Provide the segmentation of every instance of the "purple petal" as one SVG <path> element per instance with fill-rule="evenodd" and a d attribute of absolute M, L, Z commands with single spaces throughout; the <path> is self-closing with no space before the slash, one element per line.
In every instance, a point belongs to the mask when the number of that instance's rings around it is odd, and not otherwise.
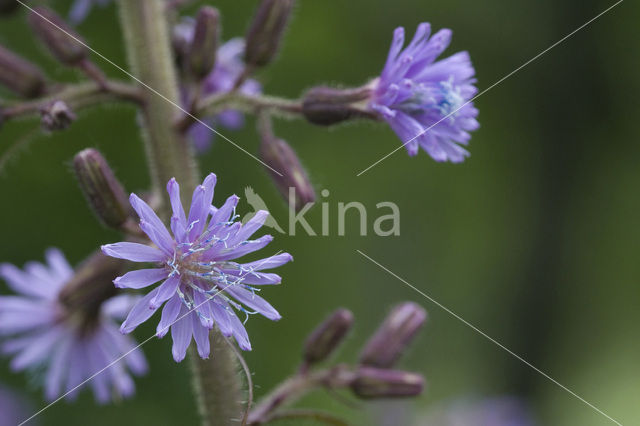
<path fill-rule="evenodd" d="M 229 316 L 234 337 L 240 348 L 246 351 L 251 351 L 251 346 L 248 335 L 244 326 L 235 313 Z"/>
<path fill-rule="evenodd" d="M 210 353 L 209 334 L 209 329 L 202 326 L 202 325 L 196 315 L 191 315 L 192 328 L 194 340 L 195 340 L 199 356 L 203 359 L 208 358 Z"/>
<path fill-rule="evenodd" d="M 154 232 L 151 235 L 147 234 L 152 240 L 157 239 L 162 240 L 162 245 L 155 241 L 157 245 L 161 247 L 168 244 L 173 240 L 170 235 L 165 226 L 153 210 L 147 203 L 134 194 L 131 195 L 129 199 L 132 206 L 142 221 L 149 223 Z"/>
<path fill-rule="evenodd" d="M 116 320 L 123 320 L 132 308 L 141 298 L 140 296 L 128 294 L 121 294 L 111 298 L 102 304 L 102 311 L 108 318 Z"/>
<path fill-rule="evenodd" d="M 156 248 L 137 243 L 125 242 L 119 242 L 121 243 L 108 244 L 101 247 L 103 253 L 109 256 L 136 262 L 161 262 L 167 257 L 163 252 Z"/>
<path fill-rule="evenodd" d="M 131 271 L 120 277 L 117 277 L 114 281 L 115 286 L 119 288 L 124 288 L 139 289 L 144 288 L 161 280 L 166 278 L 169 274 L 167 270 L 163 268 L 157 269 L 144 269 Z"/>
<path fill-rule="evenodd" d="M 268 302 L 259 296 L 241 287 L 230 287 L 224 290 L 239 302 L 253 309 L 269 319 L 274 320 L 278 320 L 282 317 Z"/>
<path fill-rule="evenodd" d="M 216 255 L 216 259 L 220 261 L 225 260 L 235 259 L 245 255 L 263 248 L 273 240 L 273 237 L 270 235 L 266 235 L 254 240 L 250 241 L 246 241 L 245 244 L 242 244 L 237 247 L 230 249 L 223 249 L 220 253 Z"/>
<path fill-rule="evenodd" d="M 293 257 L 288 253 L 282 253 L 267 258 L 248 263 L 242 264 L 242 267 L 247 270 L 257 271 L 266 269 L 270 269 L 281 266 L 293 260 Z"/>
<path fill-rule="evenodd" d="M 181 309 L 182 303 L 178 296 L 174 296 L 168 300 L 164 307 L 162 311 L 161 319 L 157 326 L 156 333 L 157 337 L 164 337 L 169 330 L 174 321 L 177 319 Z"/>
<path fill-rule="evenodd" d="M 42 285 L 45 284 L 38 282 L 15 266 L 7 263 L 0 264 L 0 275 L 7 283 L 12 290 L 23 295 L 49 299 L 54 299 L 56 292 L 56 288 L 53 286 Z"/>
<path fill-rule="evenodd" d="M 14 371 L 19 371 L 29 367 L 35 366 L 45 359 L 49 355 L 51 350 L 59 340 L 60 336 L 60 330 L 55 328 L 39 334 L 38 338 L 33 340 L 32 344 L 28 346 L 12 359 L 10 365 Z"/>
<path fill-rule="evenodd" d="M 192 240 L 201 234 L 204 229 L 214 194 L 214 189 L 217 179 L 215 174 L 211 173 L 205 179 L 202 185 L 198 186 L 194 191 L 188 221 L 188 226 L 192 228 L 189 233 L 189 236 Z"/>
<path fill-rule="evenodd" d="M 176 294 L 176 292 L 180 283 L 180 275 L 175 275 L 171 276 L 161 284 L 158 288 L 158 292 L 156 296 L 151 300 L 150 305 L 153 309 L 157 309 L 160 306 L 167 300 Z"/>
<path fill-rule="evenodd" d="M 179 318 L 171 327 L 171 333 L 173 341 L 172 352 L 173 357 L 176 362 L 181 362 L 185 357 L 187 348 L 191 340 L 192 332 L 192 323 L 190 318 L 187 317 L 194 314 L 188 311 L 186 307 L 182 304 Z"/>
<path fill-rule="evenodd" d="M 152 299 L 158 294 L 158 288 L 156 288 L 143 297 L 133 308 L 121 326 L 120 331 L 126 334 L 131 332 L 139 325 L 151 317 L 158 308 L 151 308 L 150 303 Z"/>
<path fill-rule="evenodd" d="M 52 350 L 52 357 L 46 374 L 45 385 L 45 393 L 46 399 L 50 401 L 56 399 L 60 394 L 66 372 L 70 361 L 69 356 L 71 345 L 71 336 L 64 336 L 57 347 Z"/>
<path fill-rule="evenodd" d="M 225 202 L 212 216 L 210 222 L 209 229 L 220 224 L 228 222 L 237 205 L 239 198 L 238 196 L 234 194 L 228 198 Z"/>
<path fill-rule="evenodd" d="M 57 276 L 61 281 L 65 280 L 70 279 L 73 274 L 73 268 L 69 264 L 63 254 L 59 249 L 55 248 L 49 248 L 45 253 L 45 257 L 50 268 Z"/>

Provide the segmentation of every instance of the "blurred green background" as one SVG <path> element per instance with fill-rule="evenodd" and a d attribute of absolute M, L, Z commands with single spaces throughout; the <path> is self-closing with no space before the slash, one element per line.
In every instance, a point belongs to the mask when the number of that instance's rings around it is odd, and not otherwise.
<path fill-rule="evenodd" d="M 640 342 L 637 325 L 640 318 L 640 263 L 637 258 L 640 226 L 640 148 L 637 123 L 640 58 L 637 35 L 639 3 L 626 1 L 477 100 L 482 128 L 472 136 L 470 159 L 461 165 L 436 164 L 425 153 L 410 159 L 402 149 L 360 177 L 356 174 L 400 144 L 387 125 L 346 125 L 329 131 L 300 121 L 276 123 L 276 132 L 294 146 L 309 171 L 317 190 L 329 189 L 331 236 L 278 235 L 269 251 L 287 250 L 296 261 L 280 270 L 284 285 L 266 290 L 265 296 L 284 316 L 277 324 L 256 316 L 247 323 L 254 350 L 246 355 L 259 396 L 296 368 L 305 335 L 331 310 L 342 305 L 354 311 L 357 326 L 338 357 L 350 361 L 392 305 L 405 299 L 421 303 L 430 313 L 428 325 L 400 366 L 423 373 L 429 382 L 426 393 L 403 407 L 421 410 L 445 400 L 466 396 L 518 395 L 527 399 L 540 425 L 607 425 L 610 421 L 355 252 L 363 251 L 623 424 L 636 424 L 640 416 Z M 278 61 L 258 76 L 268 93 L 291 97 L 318 83 L 360 84 L 381 71 L 394 27 L 405 26 L 410 35 L 421 21 L 455 30 L 449 53 L 468 49 L 477 71 L 478 87 L 483 90 L 611 5 L 614 0 L 470 1 L 300 0 Z M 118 234 L 100 227 L 85 204 L 69 166 L 78 150 L 90 146 L 101 149 L 129 191 L 143 191 L 149 184 L 134 109 L 112 106 L 87 111 L 66 131 L 39 138 L 12 160 L 0 177 L 2 240 L 0 259 L 20 265 L 30 259 L 42 259 L 46 247 L 59 246 L 75 264 L 100 244 L 119 240 Z M 112 406 L 96 406 L 90 393 L 85 391 L 76 404 L 58 403 L 37 418 L 40 425 L 197 424 L 187 363 L 173 363 L 169 337 L 144 346 L 152 372 L 137 381 L 137 397 Z M 199 158 L 203 172 L 213 171 L 219 176 L 215 203 L 251 185 L 281 222 L 286 224 L 287 211 L 262 167 L 239 150 L 218 138 L 213 150 Z M 29 35 L 22 12 L 0 23 L 0 42 L 43 66 L 52 80 L 75 81 L 82 77 L 52 61 Z M 117 63 L 126 64 L 114 5 L 95 9 L 78 29 L 92 47 Z M 222 11 L 225 39 L 243 34 L 256 1 L 208 1 Z M 371 231 L 379 201 L 394 201 L 401 209 L 401 236 L 378 238 Z M 346 236 L 337 237 L 337 202 L 360 201 L 369 209 L 369 236 L 358 236 L 356 216 L 349 216 Z M 300 406 L 317 406 L 340 413 L 358 425 L 371 425 L 369 404 L 354 410 L 319 392 L 302 401 Z M 0 364 L 0 382 L 24 392 L 36 408 L 43 406 L 42 393 L 22 374 L 11 374 L 5 359 Z M 34 120 L 6 124 L 0 132 L 0 154 L 38 123 Z M 225 134 L 253 153 L 258 142 L 251 119 L 243 130 Z M 155 320 L 135 332 L 140 341 L 154 333 Z M 307 216 L 314 229 L 320 230 L 321 212 L 319 206 Z M 126 78 L 115 69 L 96 59 L 112 78 Z M 54 0 L 53 6 L 65 14 L 71 2 Z M 195 12 L 198 2 L 184 11 Z"/>

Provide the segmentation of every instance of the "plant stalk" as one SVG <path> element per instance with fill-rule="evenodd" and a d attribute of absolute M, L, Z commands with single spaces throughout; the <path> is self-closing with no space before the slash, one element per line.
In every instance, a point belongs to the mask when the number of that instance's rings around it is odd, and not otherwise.
<path fill-rule="evenodd" d="M 179 94 L 171 50 L 165 0 L 119 0 L 120 14 L 130 66 L 133 74 L 143 83 L 142 129 L 154 192 L 164 200 L 164 217 L 168 216 L 168 201 L 164 187 L 173 176 L 179 181 L 182 189 L 183 203 L 188 201 L 199 180 L 197 167 L 190 144 L 175 127 L 174 123 L 179 111 Z M 191 351 L 194 380 L 194 388 L 203 425 L 212 426 L 226 426 L 235 425 L 242 414 L 241 405 L 241 387 L 237 364 L 232 351 L 215 327 L 211 334 L 211 357 L 204 361 Z"/>

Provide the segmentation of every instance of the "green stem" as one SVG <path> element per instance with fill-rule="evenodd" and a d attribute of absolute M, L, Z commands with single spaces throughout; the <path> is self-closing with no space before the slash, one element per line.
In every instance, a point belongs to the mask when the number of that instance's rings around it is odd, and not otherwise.
<path fill-rule="evenodd" d="M 291 404 L 309 392 L 313 390 L 321 388 L 334 389 L 348 386 L 353 378 L 353 373 L 344 365 L 338 365 L 332 368 L 310 372 L 300 372 L 284 381 L 265 397 L 261 401 L 250 413 L 248 423 L 250 425 L 258 425 L 263 424 L 272 419 L 275 412 L 282 407 Z"/>
<path fill-rule="evenodd" d="M 236 91 L 227 93 L 215 94 L 207 97 L 198 102 L 194 110 L 193 116 L 184 116 L 178 122 L 176 127 L 180 130 L 183 131 L 196 121 L 194 117 L 207 117 L 214 116 L 222 111 L 229 109 L 239 110 L 246 113 L 255 114 L 262 111 L 274 116 L 287 119 L 302 118 L 302 104 L 300 100 L 294 100 L 270 96 L 258 95 L 245 95 Z"/>
<path fill-rule="evenodd" d="M 164 196 L 163 188 L 172 177 L 176 178 L 185 189 L 184 193 L 189 194 L 197 184 L 197 173 L 190 146 L 187 142 L 172 126 L 180 100 L 177 85 L 177 78 L 173 64 L 165 6 L 163 0 L 120 0 L 120 16 L 125 39 L 129 62 L 132 72 L 139 81 L 143 82 L 143 96 L 145 100 L 143 111 L 144 127 L 146 131 L 144 136 L 154 192 Z"/>
<path fill-rule="evenodd" d="M 76 111 L 88 107 L 102 105 L 105 103 L 119 101 L 128 101 L 136 103 L 142 103 L 140 89 L 129 84 L 112 81 L 106 81 L 104 87 L 94 82 L 87 82 L 74 85 L 65 86 L 60 90 L 45 97 L 35 100 L 17 103 L 0 108 L 0 117 L 5 120 L 31 116 L 40 114 L 40 110 L 53 101 L 58 100 L 65 102 L 72 110 Z"/>
<path fill-rule="evenodd" d="M 144 83 L 143 133 L 154 192 L 164 199 L 164 212 L 167 217 L 169 203 L 162 188 L 174 176 L 181 184 L 183 201 L 187 201 L 198 182 L 198 171 L 190 145 L 174 125 L 179 98 L 176 75 L 171 54 L 165 0 L 119 0 L 120 12 L 130 66 L 135 77 Z M 211 334 L 211 357 L 205 361 L 193 354 L 194 388 L 204 426 L 231 426 L 242 415 L 240 404 L 241 397 L 239 372 L 233 354 L 218 330 L 214 329 Z"/>

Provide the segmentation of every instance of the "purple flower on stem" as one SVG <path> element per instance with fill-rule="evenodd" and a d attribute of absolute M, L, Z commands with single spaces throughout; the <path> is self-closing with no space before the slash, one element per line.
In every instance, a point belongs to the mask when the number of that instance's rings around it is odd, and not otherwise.
<path fill-rule="evenodd" d="M 243 58 L 245 47 L 245 41 L 241 38 L 234 38 L 221 45 L 216 52 L 211 52 L 212 55 L 217 55 L 214 67 L 204 80 L 202 84 L 202 96 L 230 92 L 233 88 L 235 83 L 245 69 Z M 244 124 L 244 118 L 241 112 L 236 110 L 227 110 L 221 112 L 214 117 L 207 117 L 202 120 L 212 127 L 219 125 L 231 130 L 240 129 Z M 189 135 L 199 153 L 206 151 L 211 145 L 214 135 L 209 128 L 200 123 L 196 123 L 189 128 Z M 193 19 L 187 18 L 174 27 L 174 36 L 179 39 L 181 44 L 186 45 L 190 44 L 194 34 L 194 27 L 195 23 Z M 261 93 L 262 88 L 259 82 L 253 79 L 248 79 L 237 89 L 241 93 L 247 95 L 256 95 Z"/>
<path fill-rule="evenodd" d="M 477 129 L 479 125 L 476 119 L 478 111 L 470 101 L 477 92 L 474 76 L 475 72 L 467 52 L 459 52 L 447 58 L 435 61 L 450 43 L 451 31 L 447 29 L 440 30 L 430 37 L 430 24 L 422 23 L 418 27 L 413 39 L 404 50 L 404 28 L 400 27 L 395 30 L 392 44 L 381 76 L 373 82 L 373 92 L 370 107 L 381 115 L 403 142 L 410 156 L 415 156 L 421 146 L 435 161 L 462 162 L 469 154 L 461 145 L 467 145 L 470 138 L 469 132 Z"/>
<path fill-rule="evenodd" d="M 121 320 L 136 300 L 131 296 L 116 296 L 103 303 L 99 314 L 89 325 L 74 313 L 69 313 L 57 298 L 64 286 L 73 276 L 73 270 L 59 250 L 50 248 L 46 253 L 47 265 L 32 261 L 26 264 L 24 271 L 5 263 L 0 265 L 0 275 L 19 296 L 0 296 L 0 336 L 4 337 L 4 342 L 0 348 L 3 354 L 13 356 L 10 366 L 14 371 L 29 370 L 43 371 L 46 398 L 52 400 L 69 391 L 113 363 L 109 368 L 92 378 L 90 383 L 97 401 L 104 404 L 114 397 L 129 397 L 135 392 L 135 386 L 127 370 L 137 375 L 143 374 L 148 370 L 146 361 L 140 350 L 131 351 L 121 363 L 115 361 L 136 347 L 134 340 L 119 333 L 116 322 Z M 78 394 L 74 391 L 66 397 L 73 399 Z"/>
<path fill-rule="evenodd" d="M 137 243 L 123 242 L 103 246 L 102 250 L 107 255 L 136 262 L 152 262 L 157 264 L 156 268 L 131 271 L 113 281 L 117 287 L 136 289 L 147 287 L 159 281 L 164 282 L 148 293 L 130 312 L 121 328 L 122 333 L 129 333 L 146 320 L 165 302 L 156 335 L 162 337 L 171 329 L 173 341 L 172 355 L 177 362 L 182 361 L 193 336 L 199 355 L 203 358 L 210 356 L 209 331 L 215 324 L 224 336 L 233 336 L 242 350 L 251 350 L 250 342 L 242 321 L 236 316 L 236 310 L 246 314 L 259 313 L 272 320 L 280 320 L 280 314 L 267 302 L 255 293 L 261 290 L 253 286 L 279 284 L 281 279 L 279 275 L 259 271 L 280 266 L 292 260 L 291 255 L 284 253 L 248 263 L 238 263 L 233 260 L 263 248 L 273 239 L 269 234 L 253 240 L 248 240 L 263 224 L 269 213 L 261 210 L 245 224 L 239 223 L 235 210 L 239 198 L 233 194 L 219 209 L 211 206 L 217 176 L 210 174 L 194 191 L 188 217 L 181 203 L 179 185 L 173 178 L 167 184 L 173 214 L 171 221 L 172 236 L 153 210 L 134 193 L 130 198 L 131 204 L 141 219 L 140 226 L 157 248 Z"/>

